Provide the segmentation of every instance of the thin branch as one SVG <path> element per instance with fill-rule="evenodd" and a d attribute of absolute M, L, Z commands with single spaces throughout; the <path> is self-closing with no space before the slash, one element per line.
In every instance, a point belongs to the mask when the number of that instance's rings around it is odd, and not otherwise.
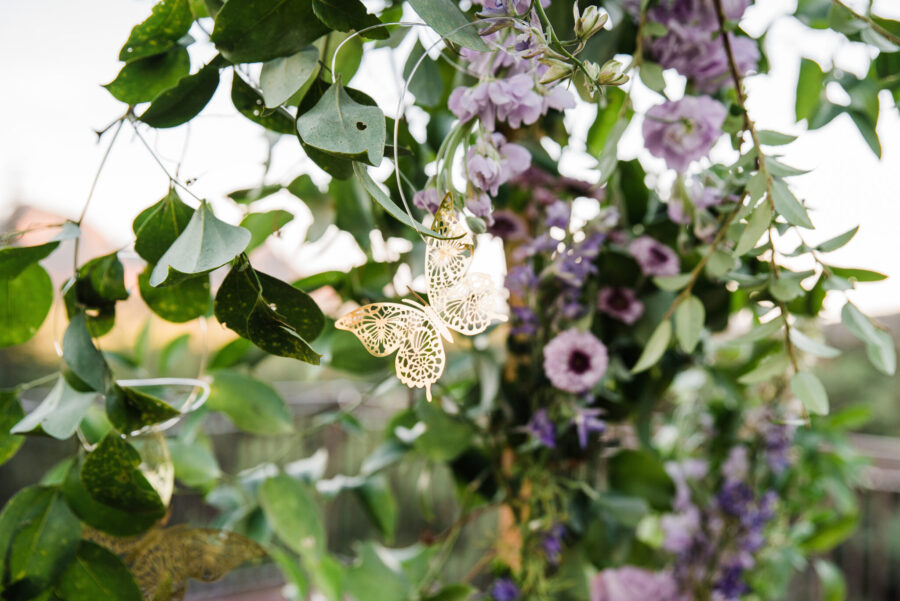
<path fill-rule="evenodd" d="M 166 175 L 170 181 L 170 183 L 180 188 L 189 194 L 198 201 L 202 203 L 204 201 L 190 190 L 187 185 L 184 184 L 177 179 L 169 172 L 168 168 L 164 165 L 159 157 L 140 132 L 136 124 L 132 121 L 131 123 L 134 133 L 148 151 L 154 160 Z"/>
<path fill-rule="evenodd" d="M 892 43 L 896 45 L 900 46 L 900 37 L 899 37 L 876 22 L 871 16 L 859 13 L 840 0 L 833 0 L 833 3 L 843 8 L 852 14 L 855 18 L 864 22 L 877 33 Z"/>

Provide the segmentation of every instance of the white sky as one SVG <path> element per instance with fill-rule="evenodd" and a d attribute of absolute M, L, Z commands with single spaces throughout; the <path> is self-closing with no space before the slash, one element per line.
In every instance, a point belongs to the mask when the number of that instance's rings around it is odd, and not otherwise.
<path fill-rule="evenodd" d="M 21 201 L 74 219 L 79 214 L 105 145 L 97 145 L 95 131 L 116 118 L 125 108 L 99 85 L 112 80 L 120 67 L 116 56 L 131 27 L 150 14 L 151 0 L 31 0 L 0 3 L 0 56 L 4 57 L 4 81 L 0 101 L 0 218 Z M 807 242 L 818 242 L 860 224 L 860 233 L 847 247 L 829 256 L 836 265 L 875 269 L 893 276 L 885 282 L 864 285 L 851 296 L 864 310 L 876 315 L 900 311 L 900 238 L 895 230 L 900 224 L 900 121 L 895 110 L 883 108 L 878 127 L 884 152 L 881 162 L 875 159 L 849 119 L 841 116 L 824 129 L 803 134 L 797 142 L 783 148 L 786 163 L 814 171 L 792 181 L 797 196 L 808 200 L 817 230 L 807 235 Z M 235 113 L 228 96 L 229 79 L 223 75 L 223 83 L 209 107 L 192 125 L 149 135 L 149 140 L 173 167 L 190 137 L 180 177 L 197 181 L 191 188 L 200 196 L 215 199 L 234 189 L 259 184 L 266 145 L 258 127 Z M 836 51 L 838 66 L 860 74 L 865 56 L 861 48 L 830 32 L 811 32 L 791 19 L 777 16 L 792 11 L 793 1 L 763 0 L 749 10 L 743 26 L 756 36 L 769 21 L 776 20 L 765 42 L 772 73 L 749 80 L 750 112 L 760 128 L 801 133 L 793 123 L 794 83 L 801 55 L 815 58 L 825 66 Z M 116 247 L 129 243 L 133 216 L 165 194 L 167 178 L 126 126 L 110 159 L 88 213 L 88 223 L 103 232 Z M 323 253 L 322 245 L 300 248 L 304 219 L 300 219 L 273 251 L 291 258 L 300 274 L 312 264 L 326 270 L 355 255 L 353 246 L 345 241 Z M 374 96 L 388 113 L 394 113 L 398 91 L 384 82 L 397 80 L 386 61 L 376 58 L 365 65 L 353 84 Z M 309 165 L 292 138 L 286 136 L 277 146 L 270 180 L 286 183 Z M 635 122 L 619 150 L 624 157 L 639 154 L 640 140 Z M 875 13 L 900 19 L 900 2 L 885 0 L 875 3 Z M 586 107 L 568 116 L 575 138 L 594 110 Z M 282 196 L 268 203 L 302 213 L 306 210 Z M 638 110 L 644 110 L 657 101 L 647 94 L 637 99 Z M 570 172 L 584 172 L 589 163 L 566 161 Z M 238 214 L 222 206 L 221 216 L 237 220 Z M 837 299 L 828 312 L 834 317 L 842 304 Z"/>

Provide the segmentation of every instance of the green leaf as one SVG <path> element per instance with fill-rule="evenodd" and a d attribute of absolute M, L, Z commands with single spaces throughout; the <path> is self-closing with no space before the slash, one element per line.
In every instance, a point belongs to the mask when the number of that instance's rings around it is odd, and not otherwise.
<path fill-rule="evenodd" d="M 250 213 L 243 219 L 240 225 L 251 232 L 251 239 L 245 252 L 249 253 L 254 249 L 263 244 L 268 237 L 277 232 L 285 225 L 293 219 L 294 215 L 288 211 L 282 210 L 273 210 L 263 213 Z"/>
<path fill-rule="evenodd" d="M 358 0 L 312 0 L 312 9 L 317 18 L 328 27 L 334 30 L 346 32 L 352 30 L 360 30 L 381 23 L 376 16 L 368 13 L 365 6 Z M 389 36 L 385 28 L 380 28 L 367 33 L 367 37 L 376 37 L 380 39 L 385 39 Z"/>
<path fill-rule="evenodd" d="M 40 405 L 15 425 L 9 432 L 16 434 L 34 432 L 39 426 L 47 435 L 64 441 L 73 435 L 84 417 L 91 403 L 99 399 L 99 395 L 95 392 L 85 393 L 78 392 L 69 385 L 64 378 L 60 377 Z"/>
<path fill-rule="evenodd" d="M 817 341 L 809 337 L 794 326 L 790 331 L 790 338 L 792 343 L 797 347 L 804 351 L 819 357 L 828 358 L 833 358 L 840 355 L 842 351 Z"/>
<path fill-rule="evenodd" d="M 138 451 L 115 433 L 111 433 L 87 456 L 81 470 L 81 479 L 85 488 L 93 499 L 106 505 L 143 516 L 152 516 L 158 519 L 164 515 L 166 509 L 157 492 L 138 468 L 142 461 Z"/>
<path fill-rule="evenodd" d="M 31 339 L 43 323 L 51 307 L 53 299 L 53 285 L 47 272 L 37 262 L 32 262 L 18 271 L 16 276 L 8 278 L 0 278 L 0 347 L 4 347 L 21 344 Z M 8 267 L 9 272 L 19 268 Z"/>
<path fill-rule="evenodd" d="M 188 0 L 162 0 L 153 7 L 151 15 L 144 21 L 134 27 L 119 54 L 118 60 L 128 62 L 141 58 L 159 54 L 164 52 L 175 46 L 181 38 L 187 34 L 193 22 L 193 17 Z"/>
<path fill-rule="evenodd" d="M 628 496 L 643 498 L 653 509 L 664 511 L 670 508 L 675 489 L 673 482 L 667 474 L 660 460 L 648 451 L 622 450 L 611 457 L 608 462 L 608 478 L 611 489 Z"/>
<path fill-rule="evenodd" d="M 594 156 L 599 156 L 607 146 L 607 142 L 627 96 L 620 88 L 610 87 L 606 92 L 605 98 L 599 101 L 605 103 L 604 107 L 599 105 L 597 116 L 588 131 L 586 144 L 588 153 Z"/>
<path fill-rule="evenodd" d="M 827 415 L 829 411 L 829 402 L 826 390 L 820 380 L 812 372 L 796 372 L 791 379 L 790 386 L 795 396 L 800 399 L 807 411 L 812 414 L 823 415 Z"/>
<path fill-rule="evenodd" d="M 399 568 L 398 562 L 389 560 L 388 550 L 369 542 L 365 542 L 358 545 L 358 558 L 357 563 L 348 569 L 345 580 L 345 587 L 348 593 L 357 600 L 374 601 L 397 601 L 409 599 L 412 593 L 411 586 L 407 577 Z"/>
<path fill-rule="evenodd" d="M 814 229 L 806 210 L 803 206 L 796 198 L 785 183 L 782 180 L 774 179 L 771 186 L 772 194 L 772 198 L 777 212 L 786 219 L 789 223 L 809 229 Z"/>
<path fill-rule="evenodd" d="M 147 426 L 167 421 L 182 415 L 179 411 L 158 398 L 131 387 L 121 387 L 116 385 L 106 398 L 106 405 L 107 415 L 111 423 L 120 431 L 126 433 L 135 432 Z"/>
<path fill-rule="evenodd" d="M 478 591 L 474 587 L 464 584 L 454 584 L 446 586 L 436 593 L 424 598 L 424 601 L 466 601 Z"/>
<path fill-rule="evenodd" d="M 188 225 L 194 212 L 192 208 L 182 202 L 175 190 L 171 188 L 166 196 L 158 202 L 140 213 L 133 222 L 132 228 L 136 238 L 134 247 L 138 255 L 149 263 L 155 264 L 175 241 Z"/>
<path fill-rule="evenodd" d="M 11 428 L 17 423 L 24 418 L 25 414 L 18 399 L 18 393 L 14 390 L 0 390 L 0 466 L 14 456 L 24 442 L 23 437 L 10 433 Z"/>
<path fill-rule="evenodd" d="M 822 589 L 822 601 L 845 601 L 846 597 L 846 585 L 844 577 L 840 569 L 831 562 L 825 559 L 816 559 L 814 562 L 814 567 Z"/>
<path fill-rule="evenodd" d="M 692 278 L 692 274 L 688 273 L 671 276 L 661 276 L 653 277 L 653 281 L 656 286 L 662 290 L 669 291 L 677 291 L 682 289 L 689 283 Z"/>
<path fill-rule="evenodd" d="M 293 55 L 274 59 L 263 64 L 260 76 L 260 87 L 266 106 L 272 108 L 282 105 L 307 83 L 315 74 L 318 68 L 319 52 L 315 46 L 308 46 Z"/>
<path fill-rule="evenodd" d="M 319 515 L 319 509 L 307 485 L 284 474 L 266 480 L 261 486 L 259 492 L 259 501 L 267 520 L 278 538 L 289 548 L 302 556 L 319 557 L 325 549 L 325 531 Z"/>
<path fill-rule="evenodd" d="M 782 302 L 789 302 L 803 295 L 805 291 L 801 286 L 799 279 L 785 277 L 773 278 L 769 285 L 769 291 L 774 298 Z"/>
<path fill-rule="evenodd" d="M 386 478 L 381 475 L 368 479 L 360 486 L 355 489 L 358 499 L 377 528 L 387 541 L 392 541 L 396 530 L 398 508 L 394 495 Z"/>
<path fill-rule="evenodd" d="M 170 455 L 174 466 L 175 478 L 191 488 L 209 489 L 222 474 L 215 456 L 209 448 L 196 442 L 189 443 L 179 439 L 169 439 L 167 443 Z"/>
<path fill-rule="evenodd" d="M 896 353 L 893 340 L 889 333 L 876 327 L 869 319 L 852 304 L 848 302 L 844 306 L 841 313 L 842 322 L 854 335 L 865 343 L 868 356 L 871 362 L 878 370 L 887 375 L 893 375 L 896 370 Z"/>
<path fill-rule="evenodd" d="M 182 78 L 188 75 L 190 71 L 190 58 L 187 50 L 182 47 L 176 47 L 162 54 L 139 59 L 128 63 L 122 68 L 114 80 L 104 86 L 116 99 L 127 104 L 132 105 L 151 101 L 161 93 L 176 86 Z"/>
<path fill-rule="evenodd" d="M 88 306 L 98 306 L 110 301 L 126 300 L 129 296 L 125 287 L 124 276 L 124 268 L 118 257 L 117 253 L 112 253 L 91 260 L 79 268 L 77 281 L 75 285 L 77 298 L 82 303 Z"/>
<path fill-rule="evenodd" d="M 288 433 L 293 430 L 291 413 L 281 396 L 269 385 L 257 379 L 238 372 L 222 370 L 214 372 L 207 406 L 211 409 L 227 414 L 239 429 L 256 434 L 267 435 Z"/>
<path fill-rule="evenodd" d="M 639 68 L 639 76 L 642 82 L 650 89 L 656 92 L 664 95 L 665 87 L 666 86 L 662 68 L 659 64 L 651 62 L 643 62 Z"/>
<path fill-rule="evenodd" d="M 215 60 L 201 68 L 198 72 L 181 78 L 175 86 L 161 93 L 153 99 L 150 105 L 137 119 L 155 128 L 169 128 L 178 126 L 189 121 L 202 111 L 214 94 L 218 86 L 219 80 L 219 68 Z"/>
<path fill-rule="evenodd" d="M 721 278 L 734 269 L 737 264 L 737 260 L 733 254 L 724 250 L 714 250 L 710 255 L 705 267 L 706 274 L 711 278 Z"/>
<path fill-rule="evenodd" d="M 0 516 L 0 558 L 6 575 L 3 579 L 5 586 L 4 599 L 30 599 L 45 591 L 63 570 L 76 552 L 82 532 L 81 524 L 69 509 L 56 488 L 30 487 L 19 492 L 4 509 Z"/>
<path fill-rule="evenodd" d="M 636 364 L 632 369 L 632 373 L 638 373 L 650 368 L 658 362 L 668 347 L 672 333 L 672 323 L 667 319 L 660 323 L 652 333 L 643 350 Z"/>
<path fill-rule="evenodd" d="M 767 169 L 772 177 L 787 177 L 806 174 L 810 172 L 810 170 L 801 169 L 786 165 L 774 158 L 770 157 L 766 160 Z"/>
<path fill-rule="evenodd" d="M 699 341 L 705 320 L 705 309 L 702 302 L 696 296 L 689 296 L 678 305 L 674 314 L 675 334 L 680 346 L 686 352 L 691 354 Z"/>
<path fill-rule="evenodd" d="M 40 245 L 24 247 L 8 247 L 0 249 L 0 280 L 6 280 L 13 279 L 25 270 L 29 266 L 49 256 L 59 245 L 58 240 Z"/>
<path fill-rule="evenodd" d="M 854 109 L 847 112 L 865 141 L 875 155 L 880 159 L 882 155 L 882 148 L 876 128 L 875 120 L 870 116 Z"/>
<path fill-rule="evenodd" d="M 748 332 L 730 340 L 726 344 L 730 346 L 735 346 L 758 341 L 767 338 L 780 331 L 784 323 L 783 317 L 778 317 L 768 322 L 756 325 Z"/>
<path fill-rule="evenodd" d="M 367 161 L 371 165 L 378 166 L 383 158 L 386 130 L 384 115 L 378 107 L 360 104 L 351 98 L 339 81 L 329 87 L 310 110 L 298 116 L 296 126 L 298 135 L 304 143 L 319 150 L 342 158 Z"/>
<path fill-rule="evenodd" d="M 415 440 L 414 445 L 417 451 L 434 461 L 447 462 L 451 461 L 460 455 L 470 446 L 475 435 L 474 426 L 468 421 L 459 416 L 452 416 L 432 402 L 423 401 L 416 404 L 416 415 L 426 426 L 425 432 Z"/>
<path fill-rule="evenodd" d="M 853 268 L 844 268 L 832 266 L 828 266 L 829 270 L 834 274 L 847 279 L 859 282 L 873 282 L 885 280 L 888 276 L 881 273 L 868 270 Z"/>
<path fill-rule="evenodd" d="M 782 351 L 776 354 L 767 356 L 762 359 L 755 368 L 749 371 L 738 378 L 738 382 L 742 384 L 749 385 L 757 384 L 763 382 L 782 376 L 785 372 L 788 366 L 788 358 Z"/>
<path fill-rule="evenodd" d="M 432 230 L 415 221 L 387 195 L 370 176 L 365 166 L 358 162 L 354 162 L 353 167 L 354 172 L 359 181 L 372 198 L 389 214 L 402 223 L 414 229 L 420 233 L 428 236 L 440 239 L 450 239 L 437 234 Z"/>
<path fill-rule="evenodd" d="M 806 119 L 810 121 L 817 110 L 824 90 L 824 83 L 825 75 L 821 68 L 815 61 L 805 58 L 801 58 L 800 69 L 797 84 L 795 107 L 796 121 Z"/>
<path fill-rule="evenodd" d="M 220 52 L 232 63 L 246 63 L 267 61 L 276 58 L 293 55 L 330 31 L 315 15 L 310 0 L 229 0 L 217 14 L 211 38 Z"/>
<path fill-rule="evenodd" d="M 93 391 L 105 393 L 112 381 L 112 376 L 104 358 L 94 345 L 88 330 L 84 315 L 80 313 L 72 317 L 63 337 L 63 359 L 75 376 L 90 387 Z"/>
<path fill-rule="evenodd" d="M 270 546 L 266 551 L 279 568 L 285 581 L 289 585 L 296 587 L 296 594 L 295 599 L 306 599 L 309 592 L 309 579 L 306 573 L 302 568 L 294 555 L 278 547 Z"/>
<path fill-rule="evenodd" d="M 317 365 L 321 356 L 310 347 L 307 341 L 315 339 L 324 328 L 324 316 L 316 304 L 306 293 L 262 272 L 256 272 L 247 262 L 241 262 L 233 267 L 219 289 L 215 301 L 215 314 L 218 321 L 271 354 L 295 358 Z"/>
<path fill-rule="evenodd" d="M 755 247 L 757 242 L 769 227 L 773 216 L 773 212 L 770 203 L 763 202 L 753 210 L 745 228 L 740 237 L 734 251 L 734 255 L 738 257 L 742 256 Z"/>
<path fill-rule="evenodd" d="M 771 146 L 787 145 L 797 139 L 797 136 L 782 133 L 770 130 L 760 130 L 758 133 L 758 138 L 761 144 Z"/>
<path fill-rule="evenodd" d="M 148 265 L 138 278 L 139 291 L 142 298 L 149 308 L 161 318 L 174 323 L 183 323 L 207 314 L 210 308 L 211 303 L 210 280 L 208 276 L 200 276 L 182 281 L 163 287 L 154 287 L 150 285 L 149 280 L 153 265 Z"/>
<path fill-rule="evenodd" d="M 136 513 L 112 507 L 96 500 L 87 492 L 80 475 L 84 460 L 72 462 L 65 475 L 62 490 L 66 502 L 75 514 L 86 524 L 96 529 L 114 536 L 125 537 L 138 535 L 148 530 L 158 521 L 161 516 L 153 514 Z"/>
<path fill-rule="evenodd" d="M 305 204 L 312 214 L 313 221 L 308 228 L 306 235 L 306 241 L 312 242 L 320 238 L 335 219 L 335 208 L 327 194 L 323 194 L 309 176 L 305 174 L 294 179 L 288 186 L 288 190 Z"/>
<path fill-rule="evenodd" d="M 268 110 L 261 94 L 235 73 L 232 80 L 231 99 L 236 109 L 244 116 L 267 129 L 283 134 L 294 134 L 295 130 L 293 117 L 288 113 L 277 107 Z"/>
<path fill-rule="evenodd" d="M 478 34 L 477 25 L 466 26 L 470 22 L 453 0 L 410 0 L 410 5 L 421 18 L 441 36 L 458 45 L 479 51 L 485 52 L 490 50 Z"/>
<path fill-rule="evenodd" d="M 831 252 L 843 247 L 855 236 L 859 229 L 859 225 L 839 235 L 825 241 L 817 245 L 815 249 L 821 252 Z"/>
<path fill-rule="evenodd" d="M 415 97 L 417 104 L 426 107 L 436 107 L 441 103 L 444 93 L 444 84 L 440 69 L 437 63 L 425 54 L 425 49 L 418 40 L 410 52 L 404 67 L 403 76 L 408 83 L 408 89 Z M 410 78 L 413 69 L 421 58 L 421 62 L 411 80 Z"/>
<path fill-rule="evenodd" d="M 228 197 L 240 204 L 250 204 L 259 200 L 267 197 L 285 188 L 279 184 L 267 184 L 252 188 L 242 189 L 234 191 L 228 194 Z"/>
<path fill-rule="evenodd" d="M 119 557 L 105 548 L 89 541 L 81 541 L 74 559 L 61 575 L 56 585 L 56 591 L 66 601 L 96 601 L 103 599 L 122 601 L 143 601 L 142 593 L 130 571 Z"/>
<path fill-rule="evenodd" d="M 204 202 L 196 211 L 185 229 L 160 259 L 150 276 L 149 283 L 153 286 L 165 285 L 177 280 L 180 274 L 199 274 L 208 272 L 226 264 L 242 253 L 249 243 L 251 235 L 246 229 L 230 225 L 216 218 L 208 204 Z"/>

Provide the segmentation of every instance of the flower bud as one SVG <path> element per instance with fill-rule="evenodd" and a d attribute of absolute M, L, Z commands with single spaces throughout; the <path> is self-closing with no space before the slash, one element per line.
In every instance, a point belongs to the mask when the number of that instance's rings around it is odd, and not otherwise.
<path fill-rule="evenodd" d="M 599 85 L 621 85 L 628 81 L 629 77 L 622 72 L 623 67 L 622 63 L 614 59 L 606 62 L 596 75 L 595 82 Z"/>
<path fill-rule="evenodd" d="M 550 58 L 543 58 L 540 62 L 550 67 L 544 74 L 539 83 L 545 85 L 569 77 L 573 74 L 574 68 L 567 62 Z"/>
<path fill-rule="evenodd" d="M 596 5 L 591 5 L 586 8 L 583 13 L 579 13 L 578 5 L 576 1 L 573 6 L 574 19 L 575 23 L 575 33 L 578 38 L 582 40 L 587 40 L 604 27 L 609 18 L 608 12 L 602 12 Z"/>

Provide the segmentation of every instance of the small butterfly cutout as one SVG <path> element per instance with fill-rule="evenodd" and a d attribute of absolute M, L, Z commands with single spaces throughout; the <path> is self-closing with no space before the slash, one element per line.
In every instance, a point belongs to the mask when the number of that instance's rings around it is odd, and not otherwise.
<path fill-rule="evenodd" d="M 494 320 L 506 321 L 506 316 L 501 313 L 503 302 L 500 290 L 489 275 L 482 273 L 468 273 L 474 249 L 473 238 L 461 225 L 448 194 L 435 214 L 432 230 L 447 239 L 429 237 L 426 241 L 425 275 L 430 305 L 417 295 L 421 303 L 407 299 L 400 303 L 375 303 L 363 306 L 341 317 L 335 324 L 336 328 L 354 333 L 372 355 L 382 357 L 397 351 L 395 362 L 397 377 L 410 388 L 425 388 L 427 399 L 432 400 L 431 387 L 442 375 L 446 359 L 442 339 L 453 343 L 452 330 L 469 336 L 485 331 Z"/>

